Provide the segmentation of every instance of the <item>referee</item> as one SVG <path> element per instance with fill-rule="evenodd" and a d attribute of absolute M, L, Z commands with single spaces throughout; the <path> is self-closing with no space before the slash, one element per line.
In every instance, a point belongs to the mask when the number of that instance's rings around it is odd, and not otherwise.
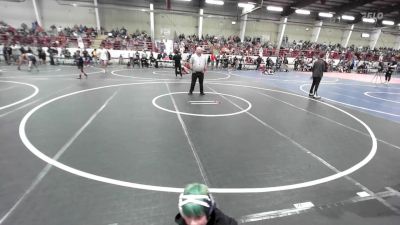
<path fill-rule="evenodd" d="M 188 94 L 192 96 L 193 92 L 196 82 L 197 78 L 199 79 L 200 91 L 200 95 L 205 95 L 203 90 L 203 86 L 204 74 L 206 70 L 207 63 L 207 59 L 202 55 L 203 50 L 201 47 L 197 47 L 196 50 L 196 54 L 192 55 L 190 59 L 190 63 L 192 71 L 192 78 L 190 90 Z"/>

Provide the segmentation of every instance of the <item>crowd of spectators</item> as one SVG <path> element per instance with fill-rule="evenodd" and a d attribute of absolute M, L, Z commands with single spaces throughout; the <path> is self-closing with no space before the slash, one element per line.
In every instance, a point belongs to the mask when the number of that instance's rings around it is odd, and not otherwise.
<path fill-rule="evenodd" d="M 121 29 L 117 28 L 110 31 L 109 32 L 105 31 L 104 32 L 108 37 L 102 42 L 102 46 L 110 49 L 121 50 L 152 50 L 152 39 L 149 34 L 144 31 L 141 32 L 138 30 L 131 34 L 129 34 L 127 30 L 123 26 Z"/>
<path fill-rule="evenodd" d="M 245 37 L 243 41 L 236 35 L 232 35 L 228 37 L 212 35 L 207 34 L 199 37 L 195 34 L 191 35 L 179 34 L 174 39 L 173 49 L 178 50 L 183 53 L 193 53 L 198 46 L 202 47 L 207 54 L 223 55 L 256 56 L 261 55 L 265 57 L 274 56 L 300 57 L 311 58 L 322 53 L 328 52 L 328 58 L 337 59 L 347 59 L 356 57 L 359 60 L 376 60 L 380 57 L 387 60 L 394 56 L 395 58 L 400 59 L 400 51 L 392 48 L 381 48 L 371 49 L 368 47 L 359 47 L 352 45 L 345 48 L 339 44 L 323 43 L 315 43 L 308 41 L 289 41 L 287 36 L 283 36 L 283 42 L 279 50 L 274 42 L 268 41 L 262 41 L 261 38 L 253 37 Z M 25 24 L 21 24 L 20 28 L 15 28 L 3 22 L 0 22 L 0 40 L 1 44 L 6 43 L 9 45 L 15 44 L 36 47 L 52 47 L 65 48 L 78 46 L 78 37 L 82 37 L 85 48 L 90 48 L 98 33 L 95 28 L 82 25 L 76 25 L 72 27 L 64 27 L 52 25 L 49 30 L 46 31 L 35 22 L 29 27 Z M 153 47 L 152 37 L 144 31 L 137 30 L 130 34 L 125 27 L 112 29 L 108 31 L 103 28 L 100 29 L 100 33 L 106 37 L 101 44 L 104 48 L 119 50 L 152 50 L 159 52 L 164 50 L 163 43 Z"/>
<path fill-rule="evenodd" d="M 31 27 L 28 27 L 24 22 L 19 28 L 15 28 L 3 22 L 0 22 L 0 43 L 2 44 L 6 43 L 10 45 L 14 44 L 35 47 L 59 47 L 63 48 L 70 47 L 78 47 L 78 36 L 82 37 L 85 47 L 89 47 L 97 35 L 96 30 L 92 27 L 81 26 L 76 25 L 72 28 L 68 27 L 63 28 L 52 25 L 49 30 L 44 30 L 43 27 L 39 26 L 37 22 L 33 22 Z"/>
<path fill-rule="evenodd" d="M 258 50 L 263 46 L 259 38 L 254 38 L 246 37 L 242 43 L 241 40 L 238 36 L 233 35 L 226 38 L 222 36 L 209 35 L 207 34 L 199 38 L 196 34 L 187 36 L 181 34 L 175 39 L 174 48 L 176 49 L 180 49 L 181 52 L 188 53 L 193 52 L 197 46 L 202 46 L 206 53 L 222 54 L 225 53 L 235 55 L 239 55 L 243 54 L 250 55 L 257 55 L 259 54 Z"/>
<path fill-rule="evenodd" d="M 392 48 L 377 48 L 372 50 L 368 47 L 359 47 L 352 45 L 345 48 L 339 44 L 315 43 L 308 41 L 294 41 L 289 44 L 287 36 L 284 37 L 282 45 L 278 51 L 276 44 L 269 41 L 262 42 L 260 38 L 254 38 L 246 37 L 242 43 L 238 36 L 230 36 L 226 38 L 218 36 L 206 35 L 200 38 L 195 35 L 184 36 L 184 34 L 180 34 L 175 40 L 174 49 L 180 49 L 181 52 L 186 53 L 192 53 L 198 45 L 204 48 L 206 53 L 237 55 L 254 56 L 261 55 L 265 57 L 272 56 L 302 57 L 309 58 L 328 52 L 328 58 L 336 59 L 357 57 L 360 60 L 377 60 L 381 55 L 385 61 L 393 57 L 400 59 L 400 50 L 396 50 Z"/>

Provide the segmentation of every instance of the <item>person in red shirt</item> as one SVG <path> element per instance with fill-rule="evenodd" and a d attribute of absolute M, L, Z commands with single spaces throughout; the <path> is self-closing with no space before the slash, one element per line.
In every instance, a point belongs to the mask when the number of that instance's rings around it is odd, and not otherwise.
<path fill-rule="evenodd" d="M 211 69 L 213 70 L 214 69 L 214 65 L 216 61 L 216 56 L 212 53 L 210 57 L 211 65 Z"/>

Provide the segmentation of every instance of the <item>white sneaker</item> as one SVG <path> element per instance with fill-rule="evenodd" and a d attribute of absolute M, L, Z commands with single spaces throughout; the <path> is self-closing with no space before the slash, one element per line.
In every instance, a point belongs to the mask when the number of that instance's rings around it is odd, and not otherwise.
<path fill-rule="evenodd" d="M 314 97 L 316 99 L 320 99 L 321 97 L 319 95 L 315 94 Z"/>
<path fill-rule="evenodd" d="M 309 93 L 309 97 L 314 97 L 314 94 L 313 93 Z"/>

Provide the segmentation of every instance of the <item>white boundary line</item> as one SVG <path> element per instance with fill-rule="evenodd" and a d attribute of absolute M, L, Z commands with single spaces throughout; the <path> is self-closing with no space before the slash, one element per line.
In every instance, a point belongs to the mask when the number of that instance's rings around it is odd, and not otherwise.
<path fill-rule="evenodd" d="M 286 139 L 301 150 L 308 154 L 315 159 L 330 169 L 337 174 L 337 173 L 341 172 L 335 167 L 325 160 L 319 156 L 315 154 L 305 147 L 296 141 L 268 124 L 254 115 L 248 112 L 246 112 L 247 114 L 259 122 L 264 126 L 267 127 L 282 137 Z M 348 180 L 354 184 L 356 186 L 367 192 L 371 195 L 374 195 L 374 193 L 366 187 L 362 185 L 362 184 L 347 175 L 343 177 Z M 400 210 L 398 210 L 387 202 L 382 198 L 375 196 L 378 201 L 379 201 L 393 211 L 399 214 L 400 214 Z M 301 206 L 309 206 L 311 202 L 306 202 L 308 203 L 303 203 L 298 206 L 294 205 L 298 209 L 303 207 Z M 230 101 L 232 104 L 239 108 L 241 108 L 241 107 L 234 103 Z M 213 90 L 214 92 L 216 91 L 209 87 L 209 89 Z"/>
<path fill-rule="evenodd" d="M 177 94 L 183 94 L 187 95 L 187 92 L 171 92 L 166 94 L 160 95 L 156 97 L 152 100 L 152 104 L 157 108 L 161 110 L 166 111 L 172 113 L 187 115 L 191 116 L 206 117 L 219 117 L 232 116 L 240 114 L 248 111 L 252 108 L 252 104 L 250 102 L 243 98 L 232 95 L 220 93 L 209 92 L 205 92 L 205 93 L 210 94 L 216 94 L 225 96 L 229 96 L 243 101 L 247 103 L 248 107 L 239 111 L 233 113 L 217 114 L 202 114 L 190 113 L 178 111 L 171 110 L 160 106 L 156 103 L 158 99 L 163 97 L 165 96 Z M 190 103 L 193 104 L 195 103 Z"/>
<path fill-rule="evenodd" d="M 38 94 L 39 92 L 39 88 L 36 86 L 32 84 L 20 82 L 12 81 L 0 81 L 1 82 L 10 83 L 26 85 L 32 87 L 34 89 L 34 93 L 33 93 L 29 96 L 25 98 L 10 104 L 3 106 L 0 107 L 0 110 L 2 110 L 13 106 L 19 104 L 28 100 L 32 98 Z"/>
<path fill-rule="evenodd" d="M 36 187 L 43 179 L 48 173 L 53 166 L 52 164 L 47 164 L 41 171 L 29 187 L 22 195 L 9 211 L 8 209 L 7 214 L 4 214 L 0 221 L 0 225 L 4 223 L 7 219 L 26 198 Z M 107 99 L 103 105 L 96 111 L 80 129 L 64 144 L 58 152 L 54 155 L 53 160 L 58 160 L 69 147 L 76 139 L 97 116 L 108 104 L 114 97 L 117 93 L 117 91 L 115 91 L 113 95 Z"/>
<path fill-rule="evenodd" d="M 385 187 L 386 189 L 395 195 L 395 196 L 400 197 L 400 192 L 399 191 L 394 189 L 390 187 Z"/>
<path fill-rule="evenodd" d="M 299 110 L 309 113 L 318 117 L 326 120 L 330 122 L 334 123 L 338 125 L 346 128 L 355 132 L 363 135 L 368 137 L 369 135 L 369 134 L 357 129 L 351 127 L 341 123 L 337 121 L 326 117 L 320 114 L 315 113 L 302 108 L 296 106 L 290 103 L 276 98 L 266 94 L 262 93 L 257 93 L 283 103 L 288 105 Z M 393 144 L 377 138 L 378 141 L 382 143 L 386 144 L 394 148 L 396 148 L 400 150 L 400 146 L 395 145 Z"/>
<path fill-rule="evenodd" d="M 31 143 L 27 136 L 25 128 L 28 120 L 36 111 L 45 106 L 60 99 L 78 94 L 107 88 L 133 85 L 154 84 L 163 84 L 166 82 L 143 82 L 139 83 L 128 83 L 104 86 L 74 92 L 51 99 L 35 107 L 25 115 L 21 121 L 19 128 L 19 135 L 24 145 L 36 156 L 46 162 L 64 171 L 89 179 L 125 187 L 156 191 L 181 193 L 183 189 L 182 188 L 159 186 L 149 185 L 130 182 L 114 179 L 93 174 L 76 169 L 66 165 L 51 158 L 40 151 Z M 361 120 L 353 115 L 333 105 L 311 99 L 309 100 L 314 101 L 339 111 L 349 116 L 364 126 L 370 135 L 372 144 L 371 150 L 367 156 L 355 165 L 341 172 L 322 178 L 301 183 L 273 187 L 253 188 L 210 188 L 210 192 L 217 193 L 260 193 L 278 191 L 289 190 L 308 187 L 328 182 L 348 175 L 358 170 L 369 162 L 375 156 L 377 149 L 377 140 L 371 128 Z M 278 90 L 235 84 L 211 83 L 216 85 L 240 87 L 249 88 L 286 94 L 299 97 L 305 99 L 310 99 L 307 97 L 296 94 Z M 167 82 L 170 83 L 181 83 L 179 82 Z"/>
<path fill-rule="evenodd" d="M 72 87 L 72 85 L 67 87 L 66 87 L 62 89 L 58 90 L 55 92 L 45 96 L 46 97 L 39 98 L 31 102 L 27 103 L 12 110 L 6 112 L 2 114 L 0 114 L 0 118 L 1 118 L 15 112 L 28 106 L 35 103 L 41 101 L 39 100 L 45 99 L 50 96 L 53 95 L 54 95 L 67 89 L 71 87 Z"/>
<path fill-rule="evenodd" d="M 324 97 L 323 99 L 325 99 L 329 101 L 337 103 L 348 106 L 355 108 L 357 108 L 369 111 L 376 112 L 382 114 L 388 115 L 396 117 L 400 117 L 400 115 L 399 114 L 395 114 L 382 111 L 372 109 L 364 107 L 358 106 L 352 104 L 346 103 L 339 101 Z M 300 86 L 300 90 L 303 92 L 308 94 L 308 91 L 303 89 L 304 86 L 311 85 L 309 84 L 304 84 Z"/>
<path fill-rule="evenodd" d="M 395 94 L 400 95 L 400 93 L 388 92 L 364 92 L 364 95 L 369 97 L 381 100 L 395 103 L 399 103 L 400 105 L 400 101 L 396 101 L 382 98 L 376 97 L 372 95 L 369 94 L 376 93 L 382 93 L 391 94 Z"/>
<path fill-rule="evenodd" d="M 243 216 L 239 219 L 240 223 L 248 223 L 258 221 L 284 217 L 293 215 L 297 215 L 301 213 L 304 213 L 310 209 L 317 210 L 321 210 L 332 207 L 338 207 L 346 205 L 351 204 L 367 201 L 379 198 L 386 198 L 395 196 L 400 197 L 400 195 L 397 195 L 395 190 L 389 187 L 386 187 L 387 191 L 376 193 L 372 196 L 367 193 L 369 195 L 365 197 L 356 196 L 349 199 L 343 200 L 338 202 L 325 204 L 323 205 L 318 205 L 310 207 L 302 207 L 298 209 L 296 207 L 278 210 L 264 212 L 252 214 L 247 215 Z"/>
<path fill-rule="evenodd" d="M 277 130 L 256 117 L 250 114 L 251 116 L 280 135 L 284 137 L 290 141 L 295 145 L 305 152 L 312 156 L 312 157 L 316 159 L 333 171 L 338 174 L 340 171 L 328 162 L 312 152 L 294 140 L 278 131 Z M 345 175 L 344 178 L 353 183 L 353 184 L 369 194 L 370 196 L 374 195 L 374 193 L 365 186 L 360 183 L 349 176 Z M 389 203 L 382 198 L 378 197 L 380 196 L 375 196 L 376 199 L 384 205 L 390 209 L 398 214 L 400 214 L 400 210 L 398 210 Z M 258 93 L 267 96 L 269 96 L 262 93 Z"/>
<path fill-rule="evenodd" d="M 189 135 L 189 133 L 180 113 L 174 98 L 173 95 L 170 90 L 168 83 L 165 83 L 169 93 L 171 93 L 172 94 L 169 95 L 174 107 L 176 112 L 178 112 L 176 114 L 181 125 L 189 145 L 195 158 L 197 164 L 199 168 L 201 176 L 202 176 L 203 180 L 208 187 L 210 184 L 208 179 L 204 168 L 199 156 L 198 157 L 197 151 Z"/>

